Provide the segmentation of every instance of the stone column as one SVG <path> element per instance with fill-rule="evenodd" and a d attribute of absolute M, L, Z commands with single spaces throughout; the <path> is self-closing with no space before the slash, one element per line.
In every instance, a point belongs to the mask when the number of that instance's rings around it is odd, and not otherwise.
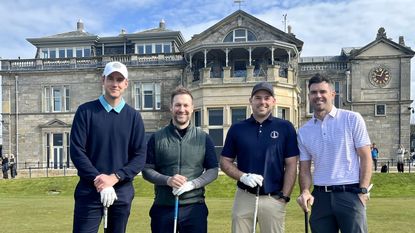
<path fill-rule="evenodd" d="M 246 80 L 247 82 L 254 81 L 254 70 L 255 66 L 250 65 L 246 67 L 247 71 L 247 76 Z"/>
<path fill-rule="evenodd" d="M 211 83 L 210 73 L 211 69 L 210 67 L 205 67 L 207 68 L 202 68 L 202 74 L 203 72 L 202 79 L 204 84 L 207 83 Z"/>
<path fill-rule="evenodd" d="M 267 68 L 267 80 L 272 81 L 277 81 L 277 79 L 279 76 L 279 72 L 280 66 L 278 65 L 268 65 Z"/>
<path fill-rule="evenodd" d="M 231 76 L 230 74 L 231 68 L 230 66 L 226 66 L 224 67 L 223 68 L 223 82 L 226 83 L 230 82 Z"/>

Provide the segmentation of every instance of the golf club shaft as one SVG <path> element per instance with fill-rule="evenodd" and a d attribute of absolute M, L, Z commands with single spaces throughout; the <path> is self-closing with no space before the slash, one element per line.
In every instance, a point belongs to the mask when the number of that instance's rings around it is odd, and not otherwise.
<path fill-rule="evenodd" d="M 256 231 L 257 219 L 258 210 L 259 198 L 260 187 L 258 184 L 257 188 L 255 204 L 254 216 L 253 223 L 253 233 L 257 232 Z"/>
<path fill-rule="evenodd" d="M 306 211 L 305 214 L 305 233 L 308 233 L 308 211 Z"/>
<path fill-rule="evenodd" d="M 104 233 L 106 232 L 107 228 L 108 213 L 108 207 L 104 206 L 104 217 L 103 215 L 104 219 Z"/>
<path fill-rule="evenodd" d="M 178 214 L 178 208 L 179 200 L 179 196 L 176 195 L 175 198 L 175 208 L 174 212 L 175 210 L 174 215 L 174 229 L 173 233 L 176 233 L 177 232 L 177 228 Z"/>

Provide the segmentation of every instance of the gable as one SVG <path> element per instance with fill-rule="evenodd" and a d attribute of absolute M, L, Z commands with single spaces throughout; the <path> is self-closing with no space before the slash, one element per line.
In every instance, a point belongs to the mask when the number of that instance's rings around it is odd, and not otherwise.
<path fill-rule="evenodd" d="M 357 55 L 356 58 L 363 57 L 386 56 L 400 56 L 405 54 L 403 51 L 391 46 L 390 45 L 383 42 L 380 42 L 368 48 L 362 52 Z"/>
<path fill-rule="evenodd" d="M 62 121 L 57 119 L 54 119 L 44 124 L 38 126 L 41 128 L 58 128 L 67 127 L 71 127 L 71 125 L 66 123 Z"/>
<path fill-rule="evenodd" d="M 224 19 L 220 21 L 211 27 L 199 34 L 193 36 L 193 38 L 184 45 L 183 48 L 187 48 L 197 44 L 199 45 L 204 44 L 214 44 L 223 43 L 224 38 L 235 29 L 246 29 L 252 32 L 256 37 L 256 41 L 279 41 L 295 45 L 298 49 L 300 51 L 304 42 L 296 38 L 294 34 L 286 33 L 268 24 L 241 10 L 238 10 Z"/>

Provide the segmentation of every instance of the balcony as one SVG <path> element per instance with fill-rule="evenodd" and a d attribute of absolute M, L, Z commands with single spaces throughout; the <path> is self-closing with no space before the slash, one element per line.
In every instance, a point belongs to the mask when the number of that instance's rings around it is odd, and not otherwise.
<path fill-rule="evenodd" d="M 118 61 L 123 63 L 130 67 L 135 67 L 159 65 L 184 65 L 185 63 L 181 54 L 177 53 L 178 54 L 162 54 L 140 55 L 135 54 L 129 55 L 117 55 L 94 57 L 68 58 L 44 59 L 28 59 L 6 60 L 1 60 L 1 71 L 28 71 L 65 70 L 89 68 L 102 68 L 107 63 L 111 61 Z"/>

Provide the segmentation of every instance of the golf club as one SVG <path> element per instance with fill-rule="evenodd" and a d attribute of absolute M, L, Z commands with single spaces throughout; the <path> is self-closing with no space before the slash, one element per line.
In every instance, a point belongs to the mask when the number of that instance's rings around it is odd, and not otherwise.
<path fill-rule="evenodd" d="M 104 221 L 103 225 L 104 223 L 104 233 L 106 233 L 107 229 L 107 225 L 108 213 L 108 207 L 104 206 L 104 213 L 103 215 Z"/>
<path fill-rule="evenodd" d="M 179 197 L 177 194 L 175 197 L 175 203 L 174 218 L 174 229 L 173 233 L 176 233 L 177 227 L 178 213 L 178 209 Z"/>
<path fill-rule="evenodd" d="M 254 212 L 253 225 L 253 233 L 257 232 L 256 231 L 257 219 L 258 210 L 259 198 L 260 187 L 258 184 L 257 189 L 256 195 L 255 208 Z"/>
<path fill-rule="evenodd" d="M 306 211 L 304 212 L 305 216 L 305 233 L 308 233 L 308 211 Z"/>

